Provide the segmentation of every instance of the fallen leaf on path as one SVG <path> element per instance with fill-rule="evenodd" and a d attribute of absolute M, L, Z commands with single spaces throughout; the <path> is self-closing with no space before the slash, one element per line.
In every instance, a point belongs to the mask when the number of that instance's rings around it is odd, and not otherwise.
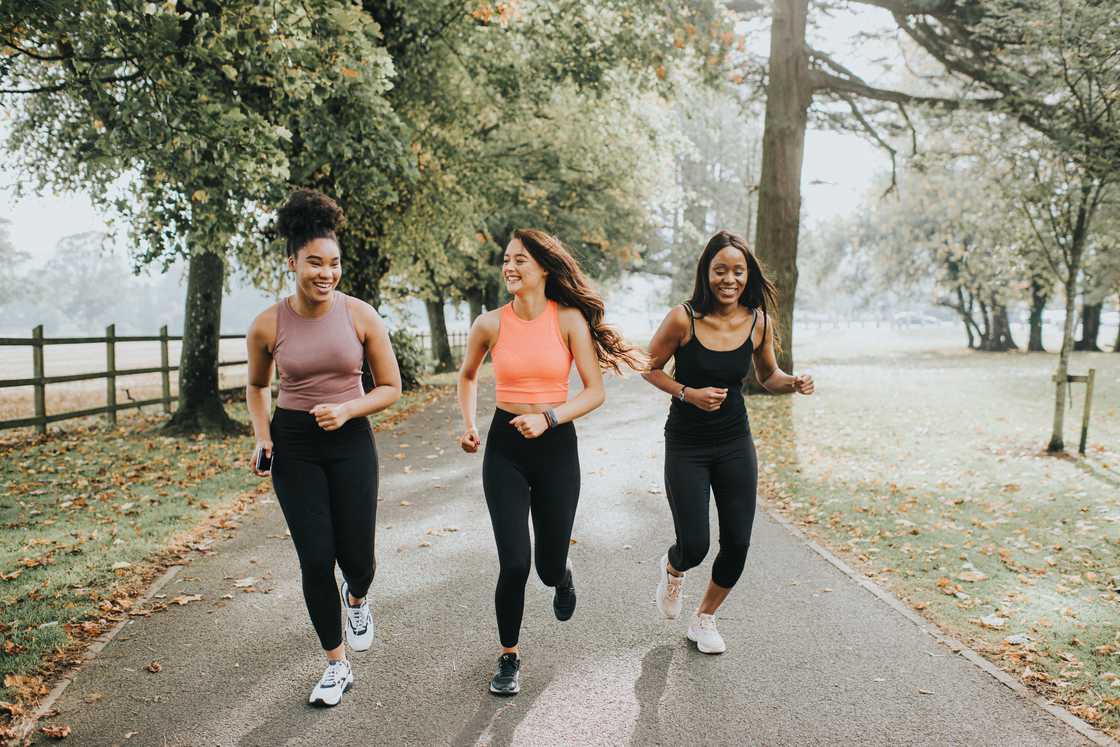
<path fill-rule="evenodd" d="M 958 574 L 957 579 L 968 582 L 980 582 L 988 579 L 987 575 L 979 571 L 969 570 Z"/>
<path fill-rule="evenodd" d="M 131 567 L 131 563 L 124 561 L 115 562 L 111 567 L 112 570 L 121 570 L 126 569 Z"/>
<path fill-rule="evenodd" d="M 183 606 L 194 601 L 200 601 L 203 597 L 199 594 L 194 594 L 192 595 L 179 595 L 172 599 L 171 603 Z"/>
<path fill-rule="evenodd" d="M 152 660 L 147 666 L 146 668 L 149 672 L 154 673 L 158 673 L 161 671 L 162 667 L 158 660 Z"/>
<path fill-rule="evenodd" d="M 407 507 L 412 505 L 413 504 L 409 501 L 405 500 L 401 500 L 399 504 L 400 506 Z"/>
<path fill-rule="evenodd" d="M 924 602 L 916 602 L 912 604 L 912 608 L 919 611 L 926 609 L 928 606 L 928 604 Z"/>
<path fill-rule="evenodd" d="M 63 739 L 67 737 L 71 734 L 71 727 L 68 725 L 59 725 L 57 726 L 51 725 L 41 727 L 40 730 L 44 735 L 54 739 Z"/>
<path fill-rule="evenodd" d="M 83 702 L 88 704 L 92 704 L 100 701 L 106 697 L 104 693 L 94 692 L 86 695 L 82 698 Z"/>
<path fill-rule="evenodd" d="M 418 544 L 419 549 L 420 548 L 427 548 L 432 546 L 430 542 L 424 541 L 423 541 Z"/>
<path fill-rule="evenodd" d="M 244 588 L 252 586 L 257 581 L 256 577 L 248 577 L 242 578 L 234 581 L 234 586 L 237 588 Z"/>
<path fill-rule="evenodd" d="M 934 695 L 935 693 L 936 692 L 925 689 L 920 689 L 919 688 L 918 693 L 924 695 Z"/>
<path fill-rule="evenodd" d="M 124 735 L 124 739 L 128 740 L 140 733 L 136 731 L 130 731 L 132 732 L 128 732 Z"/>

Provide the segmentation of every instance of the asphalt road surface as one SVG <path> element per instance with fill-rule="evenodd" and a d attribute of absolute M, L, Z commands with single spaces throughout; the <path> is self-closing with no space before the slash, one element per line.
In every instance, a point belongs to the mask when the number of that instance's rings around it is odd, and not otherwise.
<path fill-rule="evenodd" d="M 295 555 L 277 503 L 267 500 L 248 514 L 238 533 L 183 569 L 162 593 L 201 595 L 203 599 L 131 622 L 76 678 L 58 702 L 59 715 L 47 722 L 72 726 L 67 744 L 110 745 L 446 744 L 605 745 L 1083 745 L 1088 740 L 938 643 L 760 512 L 746 572 L 717 618 L 729 651 L 716 657 L 699 654 L 683 635 L 710 571 L 711 557 L 686 580 L 685 612 L 678 621 L 662 620 L 654 602 L 657 562 L 673 536 L 662 484 L 663 424 L 668 400 L 636 377 L 609 381 L 607 405 L 577 423 L 584 483 L 571 552 L 580 602 L 572 620 L 560 624 L 551 613 L 551 591 L 530 577 L 522 637 L 522 694 L 503 700 L 486 691 L 499 653 L 492 601 L 498 565 L 481 486 L 481 454 L 465 455 L 456 445 L 460 419 L 452 396 L 377 437 L 382 474 L 377 535 L 378 574 L 371 592 L 379 635 L 371 651 L 351 656 L 357 683 L 336 709 L 312 709 L 306 697 L 325 666 L 303 604 Z M 488 426 L 493 387 L 483 387 L 479 421 Z M 245 592 L 235 584 L 250 576 L 257 591 Z M 152 659 L 162 664 L 158 674 L 145 669 Z"/>

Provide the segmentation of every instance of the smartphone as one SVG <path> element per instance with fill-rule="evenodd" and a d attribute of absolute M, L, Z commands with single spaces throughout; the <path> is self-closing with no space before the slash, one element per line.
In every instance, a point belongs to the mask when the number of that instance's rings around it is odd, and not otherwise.
<path fill-rule="evenodd" d="M 255 466 L 258 471 L 271 474 L 272 459 L 272 455 L 265 452 L 263 448 L 257 450 L 255 457 Z"/>

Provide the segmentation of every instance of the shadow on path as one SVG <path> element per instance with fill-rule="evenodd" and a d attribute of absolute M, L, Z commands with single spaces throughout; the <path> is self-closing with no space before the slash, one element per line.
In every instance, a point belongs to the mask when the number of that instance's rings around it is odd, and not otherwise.
<path fill-rule="evenodd" d="M 636 745 L 657 744 L 660 737 L 659 706 L 666 689 L 669 670 L 672 662 L 674 651 L 680 646 L 666 644 L 652 649 L 642 657 L 640 676 L 635 683 L 634 690 L 639 706 L 639 715 L 630 744 Z"/>
<path fill-rule="evenodd" d="M 457 746 L 470 747 L 477 745 L 494 745 L 495 747 L 512 744 L 515 731 L 530 712 L 535 701 L 546 689 L 555 676 L 555 668 L 547 665 L 540 669 L 534 667 L 531 685 L 513 697 L 501 697 L 485 691 L 473 716 L 450 743 Z M 490 674 L 485 664 L 480 663 L 477 668 L 481 674 L 478 681 L 483 684 L 488 681 Z"/>

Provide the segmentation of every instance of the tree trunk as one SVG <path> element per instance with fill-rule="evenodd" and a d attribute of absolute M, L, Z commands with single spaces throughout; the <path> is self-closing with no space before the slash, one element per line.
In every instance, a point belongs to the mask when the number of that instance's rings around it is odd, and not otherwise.
<path fill-rule="evenodd" d="M 1072 278 L 1065 283 L 1065 309 L 1066 315 L 1063 327 L 1063 335 L 1058 364 L 1055 374 L 1056 392 L 1052 435 L 1047 448 L 1047 452 L 1060 452 L 1064 450 L 1064 440 L 1063 435 L 1067 385 L 1066 378 L 1068 374 L 1069 357 L 1073 347 L 1073 340 L 1076 292 L 1076 273 L 1071 271 Z"/>
<path fill-rule="evenodd" d="M 1083 304 L 1081 312 L 1082 332 L 1081 338 L 1074 343 L 1074 350 L 1100 352 L 1098 340 L 1101 316 L 1103 308 L 1103 301 L 1093 304 Z"/>
<path fill-rule="evenodd" d="M 1118 329 L 1117 337 L 1116 341 L 1114 345 L 1114 352 L 1120 352 L 1120 329 Z M 1120 304 L 1118 304 L 1118 310 L 1120 310 Z M 1117 299 L 1120 300 L 1120 297 Z"/>
<path fill-rule="evenodd" d="M 470 312 L 470 321 L 472 325 L 477 318 L 483 313 L 483 291 L 481 287 L 474 287 L 468 291 L 467 296 Z"/>
<path fill-rule="evenodd" d="M 1045 287 L 1036 279 L 1032 277 L 1031 286 L 1031 292 L 1030 327 L 1028 347 L 1028 352 L 1046 352 L 1042 341 L 1043 321 L 1043 315 L 1048 298 Z"/>
<path fill-rule="evenodd" d="M 787 372 L 793 372 L 793 320 L 798 271 L 796 262 L 798 245 L 801 201 L 801 179 L 808 108 L 812 98 L 806 43 L 808 0 L 775 0 L 773 14 L 767 98 L 757 217 L 756 251 L 781 295 L 780 308 L 774 326 L 782 347 L 777 356 L 778 367 Z"/>
<path fill-rule="evenodd" d="M 183 341 L 180 362 L 178 407 L 163 430 L 176 435 L 189 435 L 201 433 L 239 433 L 245 430 L 244 426 L 231 419 L 225 411 L 220 398 L 218 372 L 221 310 L 225 265 L 222 256 L 208 251 L 194 251 L 189 262 Z"/>
<path fill-rule="evenodd" d="M 1006 306 L 993 302 L 991 309 L 991 333 L 988 349 L 993 352 L 1005 352 L 1019 349 L 1013 339 L 1010 327 L 1010 322 Z"/>
<path fill-rule="evenodd" d="M 435 363 L 435 373 L 442 373 L 454 370 L 455 366 L 450 347 L 444 312 L 444 304 L 442 298 L 435 301 L 425 301 L 425 305 L 429 322 L 432 345 L 432 352 Z"/>

